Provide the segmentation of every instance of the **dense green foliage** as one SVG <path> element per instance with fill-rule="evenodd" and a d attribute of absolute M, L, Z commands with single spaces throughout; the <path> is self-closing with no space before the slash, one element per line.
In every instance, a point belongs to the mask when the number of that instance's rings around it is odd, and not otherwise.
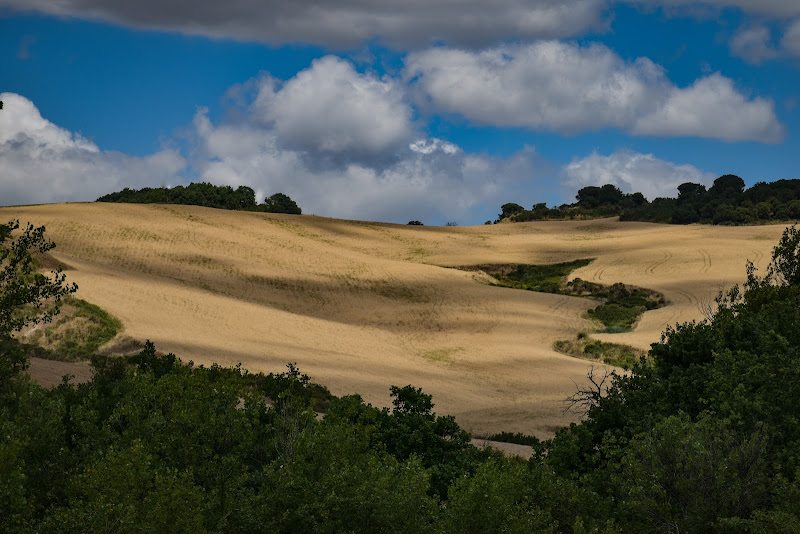
<path fill-rule="evenodd" d="M 59 306 L 62 298 L 78 290 L 76 284 L 68 285 L 60 267 L 53 271 L 47 276 L 38 272 L 38 261 L 34 258 L 34 253 L 43 254 L 56 247 L 44 237 L 45 227 L 35 228 L 30 222 L 20 233 L 19 221 L 11 221 L 5 224 L 0 224 L 0 349 L 6 346 L 4 357 L 0 358 L 0 382 L 15 374 L 26 366 L 27 358 L 20 350 L 10 348 L 11 335 L 28 325 L 49 321 L 59 313 Z"/>
<path fill-rule="evenodd" d="M 483 532 L 635 533 L 650 532 L 791 533 L 800 530 L 800 280 L 800 234 L 793 227 L 785 232 L 764 278 L 749 264 L 747 283 L 720 296 L 717 310 L 709 320 L 670 327 L 650 352 L 651 364 L 637 363 L 627 375 L 590 376 L 590 387 L 577 391 L 570 400 L 587 413 L 583 422 L 559 430 L 551 441 L 533 444 L 533 459 L 506 458 L 475 449 L 452 417 L 434 415 L 432 398 L 413 386 L 391 387 L 393 409 L 374 408 L 356 395 L 329 399 L 328 413 L 317 418 L 309 379 L 293 365 L 283 374 L 256 377 L 238 368 L 184 366 L 174 355 L 159 356 L 151 343 L 141 353 L 128 359 L 94 358 L 95 376 L 90 383 L 47 390 L 30 383 L 18 370 L 0 381 L 0 532 L 408 532 L 412 533 Z"/>
<path fill-rule="evenodd" d="M 282 193 L 276 193 L 266 198 L 263 205 L 259 206 L 255 211 L 262 211 L 270 213 L 301 214 L 302 212 L 299 206 L 288 196 Z"/>
<path fill-rule="evenodd" d="M 575 296 L 589 297 L 602 300 L 602 304 L 593 309 L 588 311 L 588 316 L 605 324 L 606 332 L 617 332 L 630 330 L 644 311 L 656 309 L 665 305 L 666 301 L 662 294 L 655 291 L 619 283 L 608 286 L 576 278 L 567 283 L 563 293 Z"/>
<path fill-rule="evenodd" d="M 703 184 L 685 183 L 678 186 L 676 198 L 657 198 L 649 203 L 641 193 L 625 194 L 609 183 L 601 187 L 592 186 L 579 189 L 575 203 L 549 208 L 543 203 L 535 204 L 530 211 L 516 204 L 505 204 L 496 222 L 506 219 L 516 222 L 544 220 L 575 219 L 620 216 L 622 220 L 682 224 L 696 223 L 736 225 L 753 224 L 800 219 L 800 180 L 780 180 L 768 183 L 760 182 L 746 190 L 743 179 L 734 175 L 725 175 L 716 179 L 708 190 Z"/>
<path fill-rule="evenodd" d="M 579 259 L 569 262 L 540 265 L 521 264 L 502 266 L 482 266 L 483 270 L 495 278 L 499 286 L 535 291 L 553 293 L 561 293 L 564 287 L 565 278 L 574 270 L 588 265 L 594 260 L 590 259 Z"/>
<path fill-rule="evenodd" d="M 640 521 L 642 531 L 796 532 L 799 517 L 795 499 L 800 489 L 800 347 L 800 280 L 799 271 L 800 234 L 793 228 L 787 230 L 774 252 L 773 261 L 763 278 L 756 276 L 753 266 L 748 266 L 748 279 L 742 288 L 736 286 L 718 299 L 718 309 L 709 322 L 683 324 L 667 330 L 661 343 L 654 345 L 650 353 L 653 365 L 636 365 L 629 376 L 615 376 L 607 396 L 599 390 L 584 392 L 589 406 L 587 421 L 558 432 L 546 461 L 565 476 L 577 473 L 592 479 L 595 490 L 619 503 L 618 516 L 620 523 Z"/>
<path fill-rule="evenodd" d="M 542 220 L 583 219 L 616 216 L 627 210 L 648 204 L 646 198 L 640 193 L 624 194 L 617 187 L 609 184 L 600 187 L 590 186 L 580 189 L 576 197 L 577 202 L 573 204 L 564 204 L 558 207 L 548 208 L 546 203 L 536 203 L 529 211 L 515 203 L 502 205 L 502 211 L 495 222 L 499 222 L 505 219 L 515 222 Z"/>
<path fill-rule="evenodd" d="M 202 183 L 192 183 L 187 186 L 183 186 L 152 188 L 147 187 L 139 190 L 126 188 L 121 191 L 108 194 L 98 198 L 97 202 L 173 204 L 195 205 L 223 209 L 256 211 L 274 213 L 300 214 L 301 210 L 297 204 L 285 194 L 277 193 L 265 199 L 263 204 L 257 204 L 254 190 L 246 186 L 240 186 L 235 189 L 229 186 L 217 186 L 204 182 Z"/>

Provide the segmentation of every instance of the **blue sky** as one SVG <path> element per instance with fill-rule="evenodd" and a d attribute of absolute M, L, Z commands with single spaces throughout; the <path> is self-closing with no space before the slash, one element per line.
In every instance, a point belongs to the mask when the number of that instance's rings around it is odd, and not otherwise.
<path fill-rule="evenodd" d="M 625 191 L 642 191 L 647 197 L 674 196 L 676 186 L 686 181 L 709 183 L 720 174 L 736 173 L 748 183 L 798 177 L 800 104 L 800 2 L 769 0 L 640 0 L 616 3 L 609 0 L 406 1 L 395 6 L 376 0 L 265 2 L 230 1 L 222 12 L 216 2 L 63 0 L 0 0 L 0 50 L 5 61 L 0 76 L 0 205 L 85 200 L 125 187 L 161 186 L 200 181 L 253 187 L 261 197 L 280 191 L 290 195 L 309 213 L 335 217 L 404 222 L 479 224 L 496 216 L 502 203 L 571 202 L 578 187 L 613 183 Z"/>

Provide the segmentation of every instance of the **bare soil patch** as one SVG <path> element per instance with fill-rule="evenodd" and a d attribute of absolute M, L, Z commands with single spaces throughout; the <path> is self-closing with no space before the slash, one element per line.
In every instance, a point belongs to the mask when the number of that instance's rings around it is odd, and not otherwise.
<path fill-rule="evenodd" d="M 84 383 L 90 381 L 92 377 L 92 370 L 88 363 L 84 362 L 65 362 L 35 358 L 31 358 L 28 373 L 33 381 L 44 387 L 54 387 L 61 384 L 65 375 L 70 375 L 69 383 L 73 384 Z"/>

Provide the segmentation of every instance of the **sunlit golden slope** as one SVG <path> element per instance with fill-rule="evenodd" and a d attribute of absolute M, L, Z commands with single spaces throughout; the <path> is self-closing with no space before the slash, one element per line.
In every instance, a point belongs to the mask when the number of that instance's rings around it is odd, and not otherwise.
<path fill-rule="evenodd" d="M 520 431 L 546 436 L 575 417 L 564 413 L 562 400 L 584 381 L 589 363 L 553 352 L 551 343 L 594 328 L 581 314 L 593 304 L 583 299 L 490 287 L 481 275 L 442 267 L 485 263 L 544 263 L 591 257 L 598 259 L 573 275 L 609 284 L 620 281 L 662 291 L 673 305 L 647 313 L 633 333 L 597 336 L 647 348 L 668 324 L 699 318 L 720 288 L 743 280 L 747 258 L 764 268 L 784 226 L 737 227 L 671 226 L 608 220 L 511 224 L 473 227 L 419 227 L 337 220 L 311 216 L 288 216 L 225 211 L 197 207 L 98 203 L 1 208 L 0 221 L 14 218 L 47 226 L 47 233 L 58 245 L 53 254 L 73 268 L 67 275 L 80 285 L 79 296 L 108 310 L 124 322 L 126 336 L 153 340 L 159 349 L 199 363 L 238 364 L 254 371 L 280 371 L 289 360 L 337 394 L 360 392 L 369 403 L 388 405 L 388 386 L 412 384 L 433 395 L 437 412 L 454 414 L 462 425 L 473 432 Z"/>

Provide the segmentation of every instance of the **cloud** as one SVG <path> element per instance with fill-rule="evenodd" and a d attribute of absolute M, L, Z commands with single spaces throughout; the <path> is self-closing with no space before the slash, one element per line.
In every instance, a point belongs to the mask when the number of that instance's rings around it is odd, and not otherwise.
<path fill-rule="evenodd" d="M 628 63 L 605 46 L 598 44 L 584 46 L 554 41 L 543 41 L 528 45 L 505 45 L 478 52 L 444 47 L 433 48 L 408 54 L 405 75 L 415 92 L 419 106 L 428 111 L 460 115 L 478 124 L 506 127 L 524 127 L 570 134 L 605 128 L 617 128 L 637 135 L 692 136 L 722 139 L 730 141 L 751 140 L 773 143 L 782 139 L 783 127 L 776 118 L 772 101 L 760 98 L 749 100 L 735 89 L 731 81 L 716 73 L 698 80 L 690 87 L 678 88 L 667 79 L 662 68 L 645 57 Z"/>
<path fill-rule="evenodd" d="M 83 0 L 0 0 L 0 6 L 55 15 L 108 21 L 141 28 L 153 28 L 186 33 L 276 44 L 303 42 L 338 48 L 351 48 L 375 37 L 392 46 L 421 47 L 441 41 L 468 46 L 482 46 L 499 40 L 549 38 L 577 35 L 589 30 L 602 30 L 609 25 L 605 13 L 609 0 L 463 0 L 456 2 L 413 0 L 390 2 L 383 0 L 293 0 L 289 2 L 254 2 L 250 0 L 229 0 L 225 2 L 214 0 Z"/>
<path fill-rule="evenodd" d="M 685 88 L 673 88 L 654 113 L 647 114 L 638 119 L 632 129 L 633 133 L 641 135 L 666 136 L 694 136 L 732 141 L 754 140 L 769 143 L 781 142 L 785 134 L 785 127 L 776 120 L 773 100 L 758 98 L 749 100 L 735 89 L 731 80 L 718 74 L 713 74 L 695 82 L 692 86 Z"/>
<path fill-rule="evenodd" d="M 407 144 L 414 134 L 411 122 L 412 109 L 404 100 L 404 91 L 389 79 L 382 80 L 370 75 L 357 73 L 350 63 L 334 56 L 327 56 L 313 62 L 311 67 L 302 71 L 278 88 L 279 83 L 268 75 L 257 82 L 258 95 L 253 108 L 257 120 L 273 129 L 282 147 L 299 151 L 325 153 L 329 155 L 346 154 L 348 158 L 363 160 L 390 153 Z"/>
<path fill-rule="evenodd" d="M 278 132 L 255 122 L 255 116 L 245 117 L 243 122 L 214 125 L 202 109 L 194 119 L 203 159 L 195 164 L 201 179 L 214 183 L 232 185 L 246 184 L 256 189 L 259 199 L 276 192 L 284 192 L 297 201 L 306 213 L 364 220 L 376 220 L 402 223 L 414 219 L 440 223 L 446 220 L 469 221 L 481 207 L 496 206 L 509 190 L 528 183 L 538 175 L 542 159 L 532 147 L 524 149 L 507 159 L 465 153 L 453 144 L 434 138 L 417 139 L 400 151 L 392 164 L 378 166 L 355 160 L 343 165 L 322 165 L 305 154 L 281 146 Z"/>
<path fill-rule="evenodd" d="M 678 185 L 688 182 L 711 185 L 716 177 L 713 173 L 704 172 L 689 164 L 680 165 L 656 158 L 653 154 L 644 154 L 622 149 L 608 156 L 604 156 L 595 152 L 581 159 L 575 159 L 561 170 L 560 177 L 562 184 L 572 192 L 584 187 L 611 184 L 616 186 L 625 193 L 640 192 L 650 200 L 659 197 L 676 197 Z"/>
<path fill-rule="evenodd" d="M 751 63 L 758 65 L 764 60 L 777 58 L 781 54 L 770 42 L 772 38 L 770 29 L 763 25 L 754 26 L 742 29 L 735 34 L 730 42 L 731 53 L 736 56 L 741 57 Z"/>
<path fill-rule="evenodd" d="M 412 109 L 404 100 L 402 88 L 395 81 L 357 72 L 349 62 L 330 56 L 315 61 L 310 67 L 283 83 L 266 74 L 229 92 L 238 107 L 237 113 L 227 113 L 227 120 L 214 124 L 202 108 L 193 119 L 197 144 L 193 166 L 201 180 L 234 186 L 245 184 L 256 189 L 259 199 L 279 191 L 289 195 L 308 213 L 347 218 L 401 222 L 414 219 L 439 222 L 470 219 L 481 206 L 495 206 L 509 189 L 533 181 L 546 165 L 533 148 L 526 148 L 507 159 L 465 153 L 453 143 L 423 135 L 411 123 Z"/>
<path fill-rule="evenodd" d="M 142 158 L 129 156 L 116 152 L 102 151 L 92 142 L 77 134 L 59 127 L 45 119 L 31 101 L 15 93 L 1 93 L 0 98 L 5 104 L 0 117 L 0 204 L 5 205 L 90 200 L 125 186 L 136 187 L 174 182 L 176 175 L 186 165 L 183 159 L 176 151 L 166 150 Z"/>
<path fill-rule="evenodd" d="M 781 46 L 790 54 L 800 57 L 800 19 L 796 19 L 787 29 L 781 41 Z"/>
<path fill-rule="evenodd" d="M 213 0 L 67 0 L 0 0 L 0 6 L 23 11 L 109 22 L 138 28 L 176 31 L 188 34 L 273 44 L 308 43 L 339 49 L 353 48 L 366 41 L 377 39 L 393 47 L 418 49 L 437 43 L 476 48 L 511 40 L 527 41 L 578 36 L 609 29 L 612 17 L 609 8 L 615 4 L 626 3 L 665 8 L 679 14 L 694 13 L 708 9 L 739 8 L 748 14 L 787 19 L 800 16 L 800 2 L 791 0 L 463 0 L 456 2 L 437 0 L 408 0 L 401 2 L 388 2 L 384 0 L 294 0 L 290 2 L 239 0 L 220 2 Z"/>
<path fill-rule="evenodd" d="M 143 158 L 102 150 L 92 141 L 47 121 L 30 100 L 10 92 L 0 95 L 5 105 L 0 117 L 0 197 L 4 205 L 89 200 L 115 190 L 199 181 L 231 186 L 246 185 L 255 188 L 260 199 L 279 191 L 290 195 L 309 213 L 347 218 L 401 222 L 416 219 L 440 224 L 447 220 L 473 222 L 477 212 L 492 211 L 516 188 L 531 188 L 551 166 L 530 146 L 505 159 L 466 153 L 455 144 L 419 133 L 412 123 L 410 108 L 393 82 L 356 72 L 352 65 L 331 57 L 316 61 L 311 67 L 283 83 L 266 74 L 230 91 L 232 106 L 217 123 L 212 121 L 203 107 L 197 112 L 186 140 L 191 166 L 174 150 L 165 150 Z"/>
<path fill-rule="evenodd" d="M 800 57 L 800 19 L 797 19 L 787 25 L 783 36 L 777 46 L 772 41 L 772 32 L 766 25 L 762 24 L 744 28 L 737 32 L 729 42 L 732 55 L 740 57 L 749 62 L 758 65 L 763 61 L 791 56 Z"/>
<path fill-rule="evenodd" d="M 525 46 L 503 46 L 479 52 L 440 47 L 410 54 L 406 61 L 406 77 L 418 92 L 418 101 L 422 107 L 442 112 L 460 114 L 480 124 L 547 129 L 570 133 L 610 126 L 623 127 L 630 124 L 641 110 L 649 107 L 653 91 L 666 91 L 662 69 L 646 58 L 627 64 L 605 46 L 595 44 L 585 47 L 553 41 L 545 41 Z"/>

